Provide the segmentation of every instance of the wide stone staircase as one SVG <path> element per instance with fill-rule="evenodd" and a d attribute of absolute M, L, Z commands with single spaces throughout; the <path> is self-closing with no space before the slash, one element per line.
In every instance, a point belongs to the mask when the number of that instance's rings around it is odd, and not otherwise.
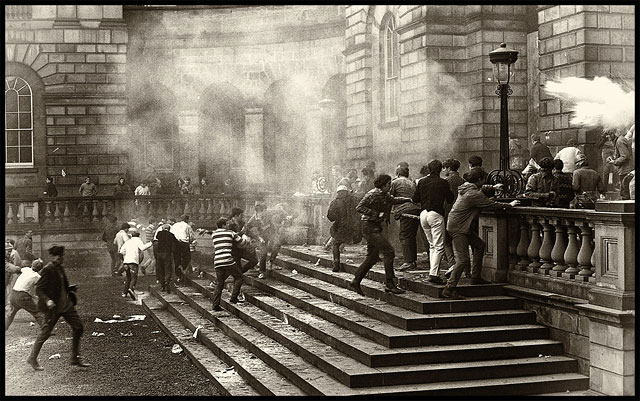
<path fill-rule="evenodd" d="M 563 355 L 562 343 L 548 339 L 546 327 L 536 324 L 535 313 L 522 309 L 518 298 L 503 295 L 502 284 L 470 285 L 463 278 L 458 292 L 467 298 L 460 301 L 441 298 L 442 286 L 426 282 L 424 272 L 398 273 L 399 285 L 409 290 L 404 294 L 397 295 L 384 292 L 384 272 L 381 264 L 376 265 L 362 282 L 364 297 L 347 288 L 361 255 L 346 253 L 343 257 L 343 272 L 331 272 L 331 256 L 318 247 L 289 246 L 282 249 L 275 266 L 264 279 L 257 279 L 255 272 L 246 273 L 242 292 L 247 302 L 240 304 L 228 303 L 231 277 L 222 298 L 223 312 L 213 312 L 211 308 L 213 273 L 208 273 L 174 289 L 169 295 L 152 286 L 150 296 L 142 301 L 144 308 L 181 347 L 199 368 L 227 395 L 519 395 L 587 390 L 590 378 L 578 373 L 577 361 Z"/>

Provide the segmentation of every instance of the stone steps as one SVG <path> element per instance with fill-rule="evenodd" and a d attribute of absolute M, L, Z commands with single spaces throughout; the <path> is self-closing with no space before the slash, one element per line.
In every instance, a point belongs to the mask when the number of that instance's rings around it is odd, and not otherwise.
<path fill-rule="evenodd" d="M 211 350 L 201 343 L 193 339 L 191 333 L 185 332 L 185 328 L 179 320 L 169 311 L 164 306 L 158 299 L 152 298 L 146 298 L 142 300 L 143 308 L 158 324 L 165 333 L 181 346 L 184 351 L 194 363 L 216 386 L 221 391 L 223 395 L 232 396 L 245 396 L 260 395 L 249 383 L 234 371 L 229 371 L 227 364 L 210 351 Z"/>
<path fill-rule="evenodd" d="M 517 298 L 503 295 L 502 285 L 474 286 L 470 285 L 458 287 L 458 291 L 461 295 L 471 297 L 484 297 L 481 301 L 471 298 L 463 300 L 446 300 L 441 297 L 441 293 L 444 286 L 428 283 L 421 283 L 399 279 L 400 286 L 412 292 L 401 296 L 384 292 L 385 281 L 384 272 L 380 267 L 374 267 L 368 274 L 361 284 L 364 292 L 367 296 L 382 300 L 390 304 L 421 313 L 457 312 L 479 310 L 502 309 L 509 306 L 513 308 L 521 308 L 522 302 Z M 328 267 L 300 260 L 290 256 L 284 255 L 278 257 L 276 264 L 285 270 L 294 271 L 340 287 L 347 288 L 348 284 L 354 277 L 355 267 L 342 272 L 335 273 Z M 494 294 L 496 286 L 500 289 L 500 293 Z M 271 273 L 278 272 L 272 269 Z"/>
<path fill-rule="evenodd" d="M 424 273 L 412 272 L 395 272 L 398 279 L 398 284 L 402 287 L 417 293 L 428 295 L 436 298 L 440 297 L 444 285 L 437 285 L 427 282 L 428 274 L 424 269 Z M 287 256 L 321 266 L 332 269 L 332 256 L 330 252 L 318 252 L 310 247 L 292 245 L 292 246 L 283 247 L 280 252 L 283 256 Z M 504 294 L 503 288 L 504 284 L 497 283 L 485 285 L 471 285 L 469 279 L 461 279 L 457 288 L 460 295 L 467 297 L 498 295 Z M 360 264 L 352 261 L 359 257 L 363 259 L 363 256 L 351 253 L 347 253 L 341 256 L 341 268 L 346 272 L 353 275 Z M 367 278 L 385 284 L 385 279 L 384 270 L 379 262 L 367 275 Z"/>
<path fill-rule="evenodd" d="M 420 282 L 419 293 L 410 291 L 399 295 L 384 293 L 375 275 L 370 275 L 362 282 L 367 298 L 347 289 L 346 283 L 354 276 L 348 273 L 334 273 L 325 266 L 294 258 L 287 251 L 275 262 L 283 269 L 269 270 L 266 278 L 257 280 L 255 271 L 245 274 L 243 293 L 247 302 L 237 305 L 228 302 L 230 278 L 222 297 L 223 312 L 212 312 L 210 299 L 213 289 L 207 285 L 216 278 L 209 273 L 175 289 L 175 294 L 161 293 L 153 286 L 151 294 L 162 308 L 150 310 L 187 329 L 189 334 L 199 326 L 199 343 L 223 365 L 234 366 L 238 376 L 259 395 L 519 395 L 588 390 L 589 378 L 577 373 L 577 361 L 562 355 L 562 343 L 547 339 L 547 329 L 535 323 L 535 314 L 521 309 L 519 299 L 501 294 L 502 286 L 472 286 L 479 296 L 463 300 L 445 300 L 421 291 L 426 284 Z M 305 258 L 313 261 L 315 254 Z M 484 293 L 482 287 L 492 287 Z"/>
<path fill-rule="evenodd" d="M 465 344 L 469 339 L 469 334 L 473 333 L 474 343 L 505 341 L 515 339 L 523 340 L 544 337 L 548 331 L 543 326 L 530 324 L 468 327 L 407 331 L 357 311 L 356 303 L 376 303 L 373 299 L 363 298 L 352 291 L 337 288 L 325 283 L 325 288 L 311 287 L 326 294 L 327 300 L 295 287 L 289 286 L 284 282 L 271 279 L 257 279 L 250 275 L 245 275 L 245 280 L 255 288 L 274 296 L 272 297 L 261 297 L 259 301 L 263 303 L 263 308 L 270 307 L 273 315 L 284 310 L 283 305 L 287 303 L 301 309 L 299 314 L 301 319 L 315 318 L 321 322 L 331 323 L 347 333 L 355 333 L 388 348 L 429 345 Z M 402 309 L 388 312 L 392 314 L 397 313 L 413 313 Z M 389 306 L 381 302 L 380 307 Z M 195 279 L 196 285 L 201 283 Z"/>
<path fill-rule="evenodd" d="M 252 304 L 289 325 L 332 347 L 369 367 L 383 367 L 432 363 L 474 361 L 480 360 L 503 359 L 516 356 L 533 357 L 542 354 L 549 355 L 561 353 L 561 346 L 554 341 L 542 340 L 537 336 L 529 341 L 513 335 L 509 342 L 505 341 L 499 342 L 497 338 L 486 344 L 475 343 L 474 333 L 470 331 L 462 332 L 467 341 L 461 344 L 449 344 L 445 339 L 444 343 L 389 349 L 383 345 L 377 344 L 353 332 L 299 309 L 283 300 L 261 292 L 257 287 L 243 290 L 245 297 Z M 212 291 L 204 286 L 205 280 L 193 280 L 195 291 L 211 295 Z M 263 332 L 269 328 L 260 327 Z M 448 330 L 451 336 L 455 331 Z M 474 342 L 472 347 L 468 346 L 470 342 Z M 441 335 L 447 332 L 439 331 Z M 245 311 L 244 305 L 240 310 Z"/>

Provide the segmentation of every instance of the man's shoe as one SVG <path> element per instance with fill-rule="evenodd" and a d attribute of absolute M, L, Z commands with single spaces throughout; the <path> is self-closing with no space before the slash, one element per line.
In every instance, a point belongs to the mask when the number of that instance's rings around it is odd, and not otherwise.
<path fill-rule="evenodd" d="M 211 309 L 214 311 L 223 311 L 224 309 L 219 306 L 216 306 Z"/>
<path fill-rule="evenodd" d="M 349 283 L 349 288 L 359 294 L 363 296 L 365 295 L 361 288 L 360 283 L 358 282 L 352 281 L 350 282 Z"/>
<path fill-rule="evenodd" d="M 244 302 L 244 300 L 236 299 L 230 299 L 230 303 L 235 304 L 243 304 Z"/>
<path fill-rule="evenodd" d="M 483 279 L 480 277 L 476 278 L 473 278 L 471 281 L 472 284 L 476 285 L 491 284 L 491 282 Z"/>
<path fill-rule="evenodd" d="M 415 262 L 411 263 L 403 263 L 398 269 L 398 271 L 404 272 L 405 271 L 416 268 L 416 266 Z"/>
<path fill-rule="evenodd" d="M 133 289 L 129 289 L 128 291 L 128 295 L 133 299 L 131 300 L 136 300 L 136 295 L 134 290 Z"/>
<path fill-rule="evenodd" d="M 441 285 L 446 283 L 438 276 L 430 275 L 429 275 L 428 282 L 436 284 L 440 284 Z"/>
<path fill-rule="evenodd" d="M 443 298 L 452 299 L 464 299 L 464 297 L 458 295 L 456 290 L 448 289 L 450 288 L 445 288 L 442 292 L 442 296 Z"/>
<path fill-rule="evenodd" d="M 71 361 L 71 365 L 85 368 L 91 366 L 91 364 L 86 362 L 81 358 L 77 358 Z"/>
<path fill-rule="evenodd" d="M 29 359 L 27 359 L 27 363 L 35 370 L 33 371 L 43 371 L 44 369 L 39 364 L 37 360 Z"/>
<path fill-rule="evenodd" d="M 395 287 L 389 287 L 385 286 L 385 292 L 390 292 L 394 294 L 401 294 L 405 292 L 405 290 L 399 288 L 394 286 Z"/>

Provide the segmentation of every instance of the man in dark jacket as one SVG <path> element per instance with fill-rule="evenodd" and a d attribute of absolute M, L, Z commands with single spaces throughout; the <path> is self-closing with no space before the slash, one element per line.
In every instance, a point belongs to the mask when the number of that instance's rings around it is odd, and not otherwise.
<path fill-rule="evenodd" d="M 118 250 L 117 246 L 114 241 L 116 235 L 120 229 L 120 227 L 117 223 L 117 219 L 115 215 L 108 215 L 107 222 L 104 227 L 101 238 L 105 243 L 111 260 L 111 273 L 112 277 L 116 277 L 118 275 L 117 270 L 119 266 L 117 266 L 119 261 Z"/>
<path fill-rule="evenodd" d="M 47 197 L 52 197 L 54 198 L 58 196 L 58 192 L 56 187 L 54 183 L 53 182 L 53 177 L 47 175 L 46 179 L 45 188 L 43 192 L 43 195 Z"/>
<path fill-rule="evenodd" d="M 629 183 L 634 175 L 630 174 L 635 169 L 634 156 L 631 146 L 630 140 L 626 138 L 623 131 L 618 129 L 616 133 L 617 138 L 615 144 L 615 155 L 609 158 L 608 163 L 615 166 L 620 179 L 620 199 L 625 200 L 630 200 Z"/>
<path fill-rule="evenodd" d="M 469 253 L 469 245 L 473 250 L 473 262 L 471 268 L 472 284 L 479 284 L 489 283 L 481 278 L 481 272 L 485 243 L 471 228 L 472 221 L 479 215 L 481 209 L 508 209 L 519 204 L 517 200 L 507 203 L 495 202 L 488 198 L 481 190 L 487 176 L 482 168 L 469 171 L 468 181 L 459 187 L 459 194 L 449 214 L 447 224 L 447 230 L 452 237 L 453 247 L 456 263 L 453 271 L 442 293 L 444 298 L 459 298 L 455 290 L 461 275 L 470 262 Z"/>
<path fill-rule="evenodd" d="M 395 286 L 393 264 L 395 254 L 394 249 L 382 232 L 382 223 L 387 220 L 393 205 L 412 201 L 410 198 L 394 197 L 389 194 L 391 183 L 391 176 L 382 173 L 374 181 L 375 188 L 366 194 L 356 207 L 356 211 L 362 214 L 362 232 L 367 242 L 367 256 L 357 270 L 354 278 L 350 283 L 350 287 L 359 294 L 364 295 L 360 283 L 367 273 L 379 259 L 378 253 L 382 252 L 384 259 L 385 276 L 386 282 L 385 291 L 399 294 L 405 291 Z"/>
<path fill-rule="evenodd" d="M 337 193 L 336 198 L 331 201 L 327 214 L 327 218 L 333 223 L 330 229 L 330 234 L 333 239 L 332 243 L 333 263 L 333 272 L 340 272 L 340 248 L 342 244 L 352 242 L 355 233 L 356 215 L 355 209 L 356 203 L 355 196 L 351 194 L 347 186 L 340 184 L 337 188 Z"/>
<path fill-rule="evenodd" d="M 554 167 L 553 171 L 554 181 L 552 188 L 556 195 L 553 201 L 553 206 L 560 208 L 569 208 L 574 198 L 574 192 L 572 186 L 572 173 L 563 173 L 564 163 L 560 158 L 553 160 Z"/>
<path fill-rule="evenodd" d="M 75 308 L 76 299 L 74 289 L 70 286 L 62 264 L 64 257 L 64 246 L 54 246 L 48 249 L 52 259 L 40 272 L 41 277 L 36 285 L 36 293 L 38 297 L 38 307 L 45 315 L 44 325 L 38 334 L 27 362 L 35 371 L 44 370 L 39 364 L 37 359 L 40 351 L 45 342 L 49 338 L 54 327 L 61 315 L 72 329 L 72 342 L 71 365 L 82 367 L 91 366 L 80 357 L 80 341 L 83 331 L 83 324 Z"/>
<path fill-rule="evenodd" d="M 157 241 L 156 248 L 156 276 L 161 286 L 162 291 L 170 292 L 170 286 L 173 276 L 173 253 L 178 244 L 174 235 L 170 231 L 171 225 L 167 223 L 162 225 L 161 229 L 156 236 Z"/>
<path fill-rule="evenodd" d="M 133 193 L 133 192 L 130 186 L 125 182 L 125 178 L 124 177 L 120 177 L 118 183 L 114 185 L 113 194 L 114 198 L 124 198 L 131 197 Z"/>
<path fill-rule="evenodd" d="M 553 161 L 549 158 L 545 157 L 539 161 L 540 171 L 534 174 L 528 179 L 525 190 L 525 197 L 533 199 L 532 203 L 533 205 L 542 207 L 547 206 L 552 206 L 556 194 L 554 190 L 556 181 L 553 175 Z"/>

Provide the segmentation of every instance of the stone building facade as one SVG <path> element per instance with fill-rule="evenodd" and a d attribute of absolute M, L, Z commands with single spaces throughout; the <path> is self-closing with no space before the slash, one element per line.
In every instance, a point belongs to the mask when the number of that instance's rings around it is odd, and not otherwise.
<path fill-rule="evenodd" d="M 442 6 L 110 6 L 80 5 L 76 6 L 6 6 L 5 76 L 27 81 L 33 102 L 32 126 L 15 126 L 10 134 L 12 158 L 5 166 L 7 194 L 40 194 L 45 175 L 53 175 L 62 195 L 76 195 L 78 186 L 88 174 L 107 194 L 120 175 L 128 178 L 134 188 L 140 180 L 158 177 L 171 186 L 177 177 L 207 178 L 217 192 L 224 190 L 227 178 L 239 188 L 308 192 L 310 176 L 316 170 L 328 177 L 333 164 L 361 169 L 368 160 L 376 160 L 378 172 L 392 173 L 396 163 L 404 159 L 412 165 L 412 175 L 431 158 L 458 157 L 464 164 L 470 154 L 482 155 L 488 170 L 498 167 L 500 110 L 488 54 L 502 42 L 519 51 L 509 99 L 510 135 L 527 148 L 529 134 L 554 130 L 547 142 L 555 151 L 573 137 L 586 146 L 587 154 L 597 161 L 597 151 L 592 147 L 599 133 L 570 126 L 568 107 L 559 100 L 545 95 L 542 86 L 547 80 L 567 76 L 587 77 L 604 76 L 634 84 L 635 7 L 618 5 L 493 6 L 489 5 Z M 24 152 L 26 162 L 17 159 L 16 152 Z"/>

